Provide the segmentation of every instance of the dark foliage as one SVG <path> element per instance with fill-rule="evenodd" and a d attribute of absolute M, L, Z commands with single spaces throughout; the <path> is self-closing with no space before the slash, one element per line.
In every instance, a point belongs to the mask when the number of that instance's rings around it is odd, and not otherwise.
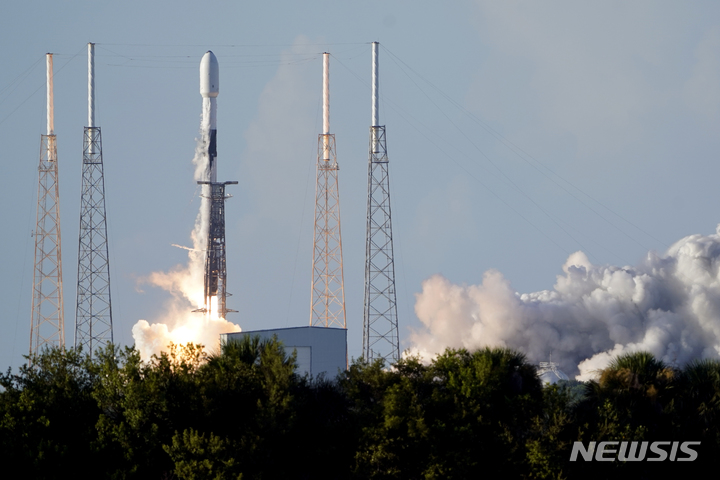
<path fill-rule="evenodd" d="M 571 478 L 647 478 L 698 471 L 712 464 L 720 453 L 720 362 L 713 360 L 694 361 L 682 369 L 671 368 L 644 351 L 616 358 L 595 382 L 564 381 L 542 388 L 534 368 L 522 354 L 508 349 L 448 350 L 427 365 L 410 356 L 391 366 L 359 359 L 335 380 L 300 377 L 295 372 L 295 356 L 286 356 L 280 342 L 246 338 L 243 342 L 226 344 L 218 354 L 207 355 L 199 345 L 171 346 L 167 352 L 144 363 L 134 348 L 107 347 L 91 359 L 78 350 L 52 349 L 32 358 L 15 374 L 9 371 L 0 377 L 0 456 L 29 478 L 56 478 L 65 472 L 84 471 L 92 478 L 266 479 L 283 478 L 318 479 L 356 478 L 363 479 Z M 569 462 L 573 441 L 702 441 L 697 462 Z"/>

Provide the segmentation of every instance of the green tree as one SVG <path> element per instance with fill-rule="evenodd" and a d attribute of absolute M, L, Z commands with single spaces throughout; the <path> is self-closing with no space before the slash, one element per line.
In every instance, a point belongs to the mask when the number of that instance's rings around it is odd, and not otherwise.
<path fill-rule="evenodd" d="M 680 373 L 677 383 L 679 420 L 680 426 L 685 433 L 693 438 L 702 439 L 720 446 L 720 361 L 714 359 L 694 360 L 684 367 Z"/>
<path fill-rule="evenodd" d="M 676 382 L 678 371 L 668 366 L 648 352 L 635 352 L 616 357 L 600 373 L 598 380 L 588 382 L 586 395 L 575 410 L 579 441 L 587 442 L 617 441 L 638 442 L 667 441 L 678 440 L 673 424 L 675 413 Z M 571 478 L 582 475 L 590 479 L 621 478 L 648 478 L 652 473 L 656 464 L 645 462 L 624 462 L 619 460 L 611 462 L 568 462 L 566 471 Z M 669 472 L 674 465 L 662 465 L 663 472 Z"/>
<path fill-rule="evenodd" d="M 470 478 L 482 474 L 513 476 L 524 474 L 525 446 L 532 420 L 539 412 L 542 406 L 542 388 L 535 367 L 527 362 L 523 354 L 505 348 L 486 348 L 471 353 L 466 350 L 448 350 L 432 362 L 431 374 L 436 385 L 433 395 L 432 423 L 433 451 L 431 457 L 434 462 L 426 476 L 430 478 Z"/>
<path fill-rule="evenodd" d="M 575 412 L 575 408 L 579 398 L 579 393 L 575 389 L 580 382 L 570 384 L 558 382 L 543 389 L 543 405 L 542 412 L 533 419 L 530 437 L 527 441 L 527 460 L 530 471 L 529 477 L 539 479 L 554 479 L 559 480 L 567 478 L 569 468 L 568 461 L 573 442 L 578 440 L 578 427 Z"/>
<path fill-rule="evenodd" d="M 222 456 L 211 460 L 225 462 L 228 474 L 236 475 L 242 473 L 244 478 L 281 478 L 293 475 L 293 465 L 285 461 L 288 457 L 291 434 L 296 423 L 296 415 L 294 391 L 300 381 L 296 373 L 296 355 L 286 355 L 282 343 L 275 338 L 266 340 L 246 336 L 241 341 L 224 344 L 219 352 L 208 357 L 207 362 L 197 370 L 198 392 L 203 418 L 202 423 L 193 426 L 196 438 L 207 438 L 209 443 L 216 437 L 222 440 L 225 450 L 233 452 L 232 465 L 228 463 L 229 459 Z M 176 454 L 175 461 L 176 471 L 181 465 Z M 298 445 L 303 445 L 300 437 Z"/>
<path fill-rule="evenodd" d="M 402 359 L 391 369 L 385 369 L 383 359 L 377 359 L 371 364 L 361 358 L 353 363 L 342 379 L 341 384 L 349 397 L 353 429 L 357 439 L 354 473 L 358 478 L 418 478 L 425 466 L 431 443 L 425 421 L 425 410 L 432 388 L 427 368 L 421 364 L 417 358 Z"/>
<path fill-rule="evenodd" d="M 635 352 L 616 357 L 601 373 L 598 382 L 589 382 L 589 396 L 601 410 L 609 401 L 615 411 L 619 423 L 627 426 L 632 430 L 642 427 L 651 437 L 668 438 L 671 432 L 671 413 L 674 407 L 674 382 L 678 372 L 657 359 L 650 352 Z M 602 438 L 618 434 L 612 428 L 606 434 L 600 431 Z"/>
<path fill-rule="evenodd" d="M 357 437 L 351 421 L 350 405 L 347 397 L 336 380 L 328 380 L 323 377 L 313 379 L 305 377 L 300 379 L 291 391 L 293 396 L 293 414 L 285 440 L 285 445 L 295 445 L 292 449 L 284 449 L 282 463 L 288 466 L 287 477 L 311 480 L 349 478 L 357 445 Z"/>
<path fill-rule="evenodd" d="M 707 467 L 712 468 L 720 454 L 720 361 L 715 359 L 693 360 L 682 369 L 676 383 L 676 410 L 675 423 L 677 431 L 677 438 L 685 440 L 701 441 L 701 445 L 698 448 L 698 459 L 693 466 L 697 468 Z"/>
<path fill-rule="evenodd" d="M 27 357 L 28 362 L 20 367 L 17 374 L 12 374 L 10 369 L 0 377 L 0 384 L 3 390 L 0 394 L 0 456 L 28 478 L 56 478 L 63 472 L 71 471 L 89 458 L 96 458 L 93 446 L 96 440 L 94 425 L 100 412 L 91 394 L 97 379 L 89 369 L 90 359 L 78 349 L 47 348 L 40 354 Z"/>
<path fill-rule="evenodd" d="M 190 344 L 185 346 L 170 345 L 169 350 L 147 362 L 142 361 L 138 351 L 132 347 L 120 348 L 110 345 L 96 356 L 95 368 L 96 376 L 100 379 L 93 395 L 102 412 L 96 424 L 101 449 L 114 459 L 108 464 L 108 475 L 112 478 L 136 478 L 159 477 L 173 470 L 173 463 L 163 449 L 164 445 L 171 444 L 174 433 L 202 424 L 204 414 L 199 397 L 196 373 L 203 361 L 204 353 L 200 346 Z"/>
<path fill-rule="evenodd" d="M 180 479 L 187 480 L 221 480 L 234 478 L 238 480 L 242 479 L 242 474 L 236 472 L 237 467 L 232 446 L 226 440 L 211 433 L 207 437 L 190 428 L 181 434 L 177 433 L 173 436 L 171 445 L 165 445 L 164 449 L 169 455 L 175 466 L 174 474 Z"/>
<path fill-rule="evenodd" d="M 403 359 L 390 369 L 385 369 L 381 361 L 370 364 L 361 360 L 353 364 L 341 383 L 348 393 L 355 424 L 360 431 L 354 473 L 360 478 L 474 478 L 480 475 L 518 476 L 524 471 L 525 443 L 532 417 L 538 413 L 542 405 L 542 388 L 536 374 L 535 367 L 526 362 L 523 355 L 507 349 L 485 349 L 474 352 L 448 349 L 427 367 L 416 358 Z"/>

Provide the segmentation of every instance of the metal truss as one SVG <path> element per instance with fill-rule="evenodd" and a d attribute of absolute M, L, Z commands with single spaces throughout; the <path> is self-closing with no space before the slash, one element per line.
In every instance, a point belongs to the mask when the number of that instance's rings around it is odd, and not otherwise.
<path fill-rule="evenodd" d="M 65 346 L 64 333 L 64 314 L 62 274 L 58 171 L 56 139 L 56 135 L 41 135 L 41 146 L 39 168 L 38 200 L 35 233 L 35 263 L 33 277 L 33 293 L 31 313 L 30 354 L 39 354 L 44 346 L 54 346 L 61 347 Z"/>
<path fill-rule="evenodd" d="M 336 158 L 334 134 L 320 134 L 318 138 L 318 154 L 313 254 L 310 326 L 317 326 L 346 328 L 346 319 L 340 214 L 340 206 L 338 184 L 338 166 Z"/>
<path fill-rule="evenodd" d="M 382 358 L 389 363 L 396 363 L 400 358 L 392 232 L 387 150 L 386 149 L 385 126 L 372 126 L 370 130 L 370 150 L 368 170 L 368 199 L 366 241 L 365 286 L 363 333 L 363 356 L 368 360 Z"/>
<path fill-rule="evenodd" d="M 113 341 L 113 331 L 110 286 L 109 260 L 102 153 L 101 131 L 99 127 L 85 127 L 84 132 L 82 182 L 78 265 L 75 341 L 75 345 L 92 355 L 95 350 Z"/>
<path fill-rule="evenodd" d="M 206 256 L 204 282 L 204 291 L 205 307 L 196 311 L 203 312 L 212 317 L 213 303 L 211 299 L 217 297 L 217 313 L 219 318 L 225 318 L 228 312 L 237 312 L 226 308 L 226 296 L 230 295 L 226 291 L 226 281 L 227 277 L 226 262 L 225 221 L 225 186 L 231 184 L 237 184 L 237 181 L 217 182 L 197 181 L 201 185 L 208 185 L 210 189 L 210 219 Z"/>
<path fill-rule="evenodd" d="M 567 375 L 558 368 L 559 365 L 551 360 L 551 357 L 549 362 L 539 362 L 537 371 L 537 375 L 540 377 L 550 372 L 554 373 L 559 380 L 568 380 Z"/>

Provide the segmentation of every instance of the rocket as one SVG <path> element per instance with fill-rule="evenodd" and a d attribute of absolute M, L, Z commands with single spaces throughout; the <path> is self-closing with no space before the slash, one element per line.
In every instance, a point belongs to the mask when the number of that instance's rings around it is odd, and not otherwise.
<path fill-rule="evenodd" d="M 226 185 L 239 183 L 237 181 L 217 182 L 217 151 L 216 143 L 217 133 L 217 98 L 219 91 L 219 68 L 217 59 L 212 51 L 207 51 L 203 56 L 200 63 L 200 92 L 202 99 L 201 135 L 203 148 L 207 149 L 204 153 L 207 157 L 207 166 L 202 178 L 197 183 L 203 186 L 201 210 L 208 214 L 207 233 L 207 247 L 205 251 L 204 290 L 204 307 L 193 311 L 202 312 L 211 317 L 225 318 L 227 313 L 236 311 L 226 308 L 226 279 L 225 212 L 224 203 L 226 199 L 225 190 Z"/>
<path fill-rule="evenodd" d="M 216 120 L 217 122 L 217 105 L 216 101 L 219 91 L 219 67 L 217 59 L 212 51 L 207 51 L 203 56 L 200 65 L 200 93 L 203 98 L 203 116 L 202 120 L 203 126 L 202 130 L 205 131 L 209 130 L 209 141 L 207 147 L 208 163 L 206 181 L 217 182 L 217 167 L 216 163 L 217 151 L 216 143 L 217 131 Z"/>

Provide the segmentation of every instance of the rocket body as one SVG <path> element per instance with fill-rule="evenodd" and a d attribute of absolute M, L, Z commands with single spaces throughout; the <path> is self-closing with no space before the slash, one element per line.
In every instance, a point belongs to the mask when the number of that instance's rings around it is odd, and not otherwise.
<path fill-rule="evenodd" d="M 217 149 L 216 145 L 217 133 L 217 106 L 216 102 L 219 91 L 219 70 L 217 57 L 209 50 L 203 55 L 200 65 L 200 93 L 202 97 L 201 141 L 204 169 L 198 182 L 202 187 L 201 211 L 200 215 L 201 223 L 200 241 L 205 243 L 204 297 L 204 308 L 196 310 L 204 312 L 209 318 L 225 318 L 226 313 L 230 311 L 226 307 L 226 263 L 224 203 L 226 198 L 224 191 L 226 184 L 237 184 L 237 182 L 217 182 Z"/>
<path fill-rule="evenodd" d="M 205 181 L 217 182 L 217 167 L 216 163 L 217 151 L 216 140 L 217 142 L 217 128 L 216 124 L 217 116 L 217 107 L 216 100 L 219 93 L 219 67 L 217 59 L 211 50 L 203 55 L 200 65 L 200 93 L 203 99 L 202 132 L 208 132 L 207 147 L 207 151 L 208 161 Z"/>

